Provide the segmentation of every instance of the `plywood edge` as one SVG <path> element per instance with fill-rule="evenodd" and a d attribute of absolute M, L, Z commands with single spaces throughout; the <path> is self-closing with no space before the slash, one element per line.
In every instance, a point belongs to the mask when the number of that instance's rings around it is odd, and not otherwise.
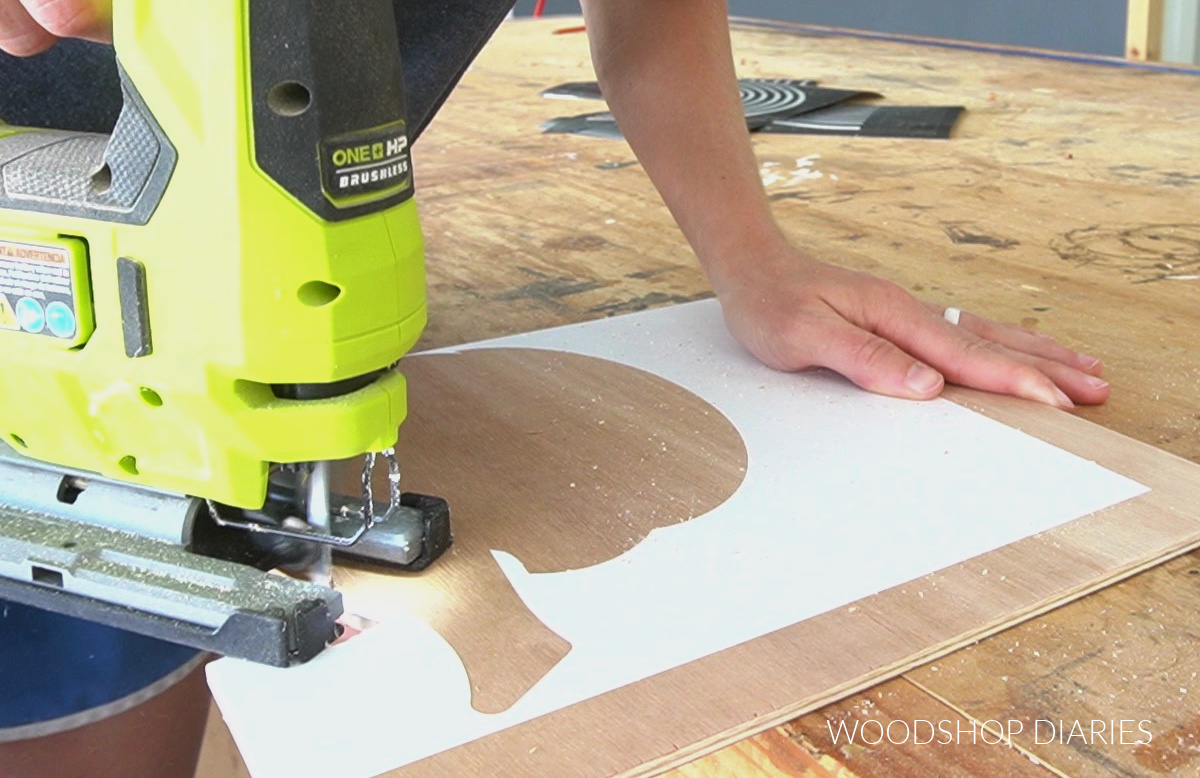
<path fill-rule="evenodd" d="M 1162 553 L 1147 557 L 1114 572 L 1109 576 L 1046 598 L 1026 609 L 972 630 L 845 684 L 832 687 L 825 693 L 814 695 L 739 727 L 681 749 L 667 757 L 618 774 L 617 778 L 638 778 L 658 775 L 720 750 L 744 739 L 754 736 L 832 703 L 863 691 L 933 661 L 1084 597 L 1200 547 L 1200 531 L 1196 536 Z"/>

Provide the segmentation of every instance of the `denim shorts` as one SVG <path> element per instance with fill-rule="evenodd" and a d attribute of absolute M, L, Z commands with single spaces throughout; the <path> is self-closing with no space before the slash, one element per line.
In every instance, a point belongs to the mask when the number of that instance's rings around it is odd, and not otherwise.
<path fill-rule="evenodd" d="M 169 688 L 199 666 L 205 655 L 194 649 L 0 599 L 0 743 L 49 735 L 89 724 L 131 709 Z"/>

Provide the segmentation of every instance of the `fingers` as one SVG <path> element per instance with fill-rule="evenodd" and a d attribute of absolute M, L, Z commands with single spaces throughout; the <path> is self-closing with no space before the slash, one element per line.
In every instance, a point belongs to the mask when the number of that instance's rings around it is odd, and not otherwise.
<path fill-rule="evenodd" d="M 100 41 L 107 41 L 111 39 L 111 0 L 20 0 L 29 15 L 33 19 L 52 35 L 58 38 L 81 38 Z"/>
<path fill-rule="evenodd" d="M 1102 362 L 1095 357 L 1066 348 L 1050 337 L 1025 328 L 993 321 L 962 310 L 959 317 L 959 326 L 986 340 L 997 343 L 1014 351 L 1043 359 L 1055 361 L 1098 377 L 1103 371 Z M 940 315 L 945 309 L 940 305 L 927 304 L 930 309 Z"/>
<path fill-rule="evenodd" d="M 913 308 L 907 314 L 898 312 L 892 322 L 903 321 L 907 315 L 912 332 L 892 332 L 882 328 L 879 335 L 845 322 L 838 326 L 830 325 L 828 335 L 813 339 L 823 344 L 810 358 L 811 363 L 834 369 L 867 391 L 909 399 L 929 399 L 941 393 L 945 382 L 1023 398 L 1064 409 L 1106 402 L 1110 392 L 1109 384 L 1098 377 L 1053 358 L 1038 356 L 991 341 Z M 1053 356 L 1059 353 L 1053 349 L 1048 352 Z"/>
<path fill-rule="evenodd" d="M 1023 328 L 996 322 L 962 311 L 958 327 L 984 341 L 998 346 L 1000 355 L 1033 368 L 1044 375 L 1075 404 L 1090 405 L 1101 404 L 1109 398 L 1110 385 L 1099 377 L 1103 369 L 1102 362 L 1097 358 L 1063 347 L 1052 338 Z M 934 306 L 932 310 L 941 310 L 940 306 Z"/>
<path fill-rule="evenodd" d="M 954 342 L 931 344 L 931 348 L 941 351 L 936 360 L 944 366 L 948 380 L 961 385 L 1019 397 L 1066 409 L 1074 407 L 1074 403 L 1052 378 L 1043 371 L 1019 358 L 1012 352 L 997 344 L 963 333 Z"/>
<path fill-rule="evenodd" d="M 869 286 L 860 287 L 860 292 L 866 292 L 871 302 L 863 311 L 861 325 L 939 371 L 947 382 L 998 393 L 1012 395 L 1063 408 L 1073 408 L 1073 403 L 1047 375 L 1005 347 L 979 337 L 960 325 L 952 324 L 943 317 L 942 310 L 926 306 L 895 285 L 873 279 Z"/>
<path fill-rule="evenodd" d="M 43 52 L 55 44 L 59 38 L 76 37 L 100 41 L 111 40 L 111 0 L 0 0 L 0 49 L 16 56 L 30 56 Z"/>
<path fill-rule="evenodd" d="M 1068 410 L 1078 404 L 1100 404 L 1109 397 L 1109 385 L 1097 376 L 1103 368 L 1098 360 L 1063 347 L 1049 337 L 962 312 L 957 325 L 943 319 L 944 307 L 924 304 L 900 287 L 873 277 L 810 261 L 784 267 L 784 271 L 754 276 L 746 283 L 729 289 L 721 299 L 731 331 L 764 363 L 777 369 L 798 370 L 817 365 L 835 370 L 868 391 L 909 399 L 928 399 L 938 395 L 947 383 L 1016 396 Z"/>
<path fill-rule="evenodd" d="M 18 0 L 0 0 L 0 49 L 13 55 L 22 57 L 35 55 L 49 48 L 56 42 L 57 38 L 36 21 Z"/>
<path fill-rule="evenodd" d="M 889 341 L 858 327 L 842 321 L 829 324 L 827 336 L 815 338 L 821 345 L 811 357 L 811 362 L 838 372 L 865 390 L 881 394 L 909 399 L 930 399 L 939 395 L 944 386 L 943 376 L 937 371 L 916 359 Z"/>
<path fill-rule="evenodd" d="M 1014 358 L 1026 362 L 1044 374 L 1077 405 L 1096 405 L 1104 403 L 1110 395 L 1110 385 L 1098 376 L 1069 366 L 1059 361 L 1042 359 L 1015 352 Z"/>
<path fill-rule="evenodd" d="M 922 306 L 920 314 L 901 319 L 880 334 L 893 339 L 942 371 L 947 381 L 964 386 L 1020 397 L 1066 409 L 1074 407 L 1075 403 L 1092 404 L 1105 401 L 1109 392 L 1107 384 L 1077 368 L 1053 358 L 1029 353 L 977 335 L 971 329 L 974 318 L 964 313 L 958 326 L 951 324 Z M 1027 338 L 1010 332 L 1000 331 L 1000 337 L 1018 345 L 1054 355 L 1060 353 L 1041 344 L 1031 344 Z"/>

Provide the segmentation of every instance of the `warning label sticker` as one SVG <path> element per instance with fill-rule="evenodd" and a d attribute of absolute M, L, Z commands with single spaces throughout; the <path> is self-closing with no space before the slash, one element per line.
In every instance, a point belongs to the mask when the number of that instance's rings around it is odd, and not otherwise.
<path fill-rule="evenodd" d="M 71 253 L 65 248 L 57 246 L 35 245 L 0 241 L 0 329 L 15 330 L 66 340 L 74 339 L 78 331 L 79 312 L 77 305 Z"/>

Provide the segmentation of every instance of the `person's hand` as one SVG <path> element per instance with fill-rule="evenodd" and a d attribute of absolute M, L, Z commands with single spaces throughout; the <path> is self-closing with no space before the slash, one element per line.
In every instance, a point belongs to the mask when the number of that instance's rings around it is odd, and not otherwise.
<path fill-rule="evenodd" d="M 1098 360 L 1069 350 L 1036 333 L 962 313 L 958 326 L 943 318 L 943 307 L 923 304 L 892 283 L 818 262 L 790 245 L 772 216 L 746 126 L 729 36 L 727 4 L 721 0 L 582 0 L 597 76 L 611 112 L 698 257 L 719 298 L 730 330 L 763 363 L 781 370 L 829 367 L 871 392 L 922 400 L 938 395 L 946 382 L 1018 396 L 1061 407 L 1104 402 L 1109 393 Z"/>
<path fill-rule="evenodd" d="M 944 318 L 944 307 L 922 303 L 900 287 L 873 276 L 821 263 L 790 247 L 746 264 L 752 270 L 716 286 L 730 332 L 762 362 L 776 369 L 794 371 L 817 366 L 832 369 L 868 391 L 904 398 L 927 399 L 938 395 L 946 382 L 1024 398 L 1064 408 L 1103 403 L 1109 395 L 1109 385 L 1100 378 L 1101 361 L 1066 348 L 1044 335 L 963 312 L 957 326 Z"/>
<path fill-rule="evenodd" d="M 31 56 L 47 50 L 62 38 L 80 38 L 104 42 L 111 41 L 111 0 L 0 0 L 0 50 L 16 56 Z"/>

